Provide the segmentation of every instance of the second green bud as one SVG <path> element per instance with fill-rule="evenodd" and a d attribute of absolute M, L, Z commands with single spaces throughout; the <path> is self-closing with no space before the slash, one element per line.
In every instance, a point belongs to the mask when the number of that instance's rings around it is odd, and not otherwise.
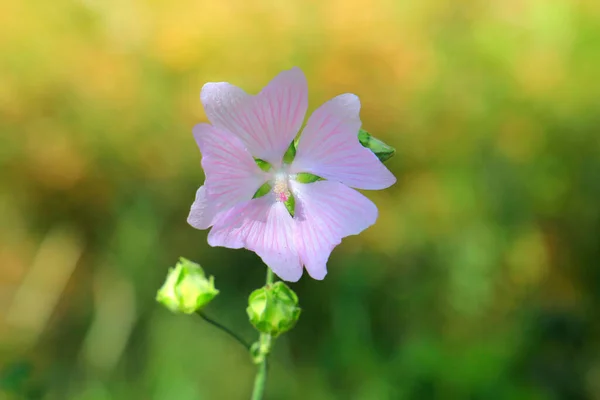
<path fill-rule="evenodd" d="M 249 305 L 247 309 L 247 313 L 251 323 L 257 330 L 263 333 L 269 334 L 275 337 L 293 328 L 300 316 L 301 310 L 298 306 L 298 298 L 294 291 L 287 286 L 284 282 L 280 281 L 273 284 L 263 287 L 252 292 L 249 297 Z"/>

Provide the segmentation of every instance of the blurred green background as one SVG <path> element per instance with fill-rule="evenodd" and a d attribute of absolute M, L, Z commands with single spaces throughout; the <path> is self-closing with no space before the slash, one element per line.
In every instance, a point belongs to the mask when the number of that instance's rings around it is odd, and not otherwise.
<path fill-rule="evenodd" d="M 191 135 L 191 126 L 205 119 L 198 92 L 206 81 L 229 81 L 254 94 L 281 70 L 297 65 L 308 75 L 311 111 L 338 93 L 353 92 L 361 97 L 363 127 L 397 148 L 399 154 L 387 164 L 399 182 L 385 191 L 366 193 L 380 208 L 379 222 L 359 236 L 347 238 L 331 255 L 328 277 L 320 283 L 305 276 L 294 287 L 304 311 L 296 328 L 276 342 L 266 399 L 600 399 L 600 3 L 596 0 L 411 1 L 305 0 L 144 1 L 140 0 L 10 0 L 1 4 L 0 22 L 0 399 L 153 400 L 248 399 L 255 369 L 242 347 L 198 318 L 172 315 L 154 302 L 155 291 L 180 255 L 199 262 L 215 278 L 221 294 L 205 311 L 251 340 L 256 337 L 245 316 L 247 294 L 264 282 L 264 267 L 251 252 L 208 247 L 205 233 L 188 227 L 185 216 L 203 178 L 198 151 Z"/>

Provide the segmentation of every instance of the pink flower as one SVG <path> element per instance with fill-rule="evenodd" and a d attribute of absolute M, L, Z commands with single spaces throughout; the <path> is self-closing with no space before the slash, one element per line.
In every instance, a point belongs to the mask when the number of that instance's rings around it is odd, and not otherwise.
<path fill-rule="evenodd" d="M 241 89 L 228 83 L 206 83 L 201 92 L 201 101 L 211 124 L 200 124 L 194 127 L 193 133 L 202 154 L 202 164 L 206 177 L 205 184 L 198 189 L 187 222 L 198 230 L 212 227 L 207 240 L 210 245 L 232 248 L 246 248 L 257 253 L 268 266 L 283 280 L 296 281 L 302 276 L 304 266 L 311 277 L 321 280 L 327 274 L 326 264 L 332 250 L 344 237 L 357 234 L 376 222 L 378 212 L 376 206 L 367 198 L 352 188 L 376 190 L 391 186 L 396 180 L 371 151 L 361 146 L 357 137 L 361 122 L 359 117 L 360 105 L 358 97 L 352 94 L 342 94 L 325 103 L 312 114 L 302 132 L 293 162 L 289 165 L 283 162 L 283 156 L 302 126 L 307 109 L 307 81 L 301 69 L 293 68 L 278 75 L 256 96 L 248 95 Z M 325 179 L 310 183 L 301 183 L 296 180 L 299 173 L 310 173 Z M 270 192 L 261 197 L 252 198 L 265 182 L 271 185 Z M 294 216 L 290 214 L 284 203 L 293 196 L 295 203 Z M 271 168 L 267 173 L 258 167 L 255 158 L 271 164 Z"/>

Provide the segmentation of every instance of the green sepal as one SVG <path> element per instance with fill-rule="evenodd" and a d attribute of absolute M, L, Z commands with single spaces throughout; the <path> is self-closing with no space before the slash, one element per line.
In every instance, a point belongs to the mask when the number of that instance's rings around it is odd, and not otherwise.
<path fill-rule="evenodd" d="M 320 180 L 324 180 L 324 179 L 316 175 L 308 173 L 302 172 L 297 174 L 296 175 L 296 181 L 300 183 L 312 183 Z"/>
<path fill-rule="evenodd" d="M 258 167 L 262 170 L 266 172 L 267 172 L 272 168 L 270 163 L 261 159 L 257 158 L 254 158 L 255 161 Z"/>
<path fill-rule="evenodd" d="M 296 146 L 295 141 L 292 141 L 286 152 L 283 157 L 283 162 L 286 164 L 291 164 L 293 161 L 295 157 L 296 153 Z"/>
<path fill-rule="evenodd" d="M 253 343 L 250 348 L 250 353 L 252 360 L 255 364 L 259 364 L 263 362 L 268 355 L 270 354 L 271 350 L 274 340 L 271 336 L 267 335 L 263 335 L 261 334 L 258 341 Z"/>
<path fill-rule="evenodd" d="M 367 148 L 373 152 L 378 158 L 382 162 L 386 161 L 395 155 L 396 150 L 382 141 L 374 137 L 364 130 L 360 129 L 358 134 L 358 138 L 360 143 L 363 147 Z"/>
<path fill-rule="evenodd" d="M 252 360 L 255 364 L 259 364 L 263 362 L 265 359 L 265 357 L 270 353 L 265 351 L 264 347 L 260 345 L 262 344 L 258 341 L 252 344 L 250 348 L 250 353 Z"/>
<path fill-rule="evenodd" d="M 261 197 L 267 194 L 271 189 L 272 188 L 268 181 L 266 183 L 261 186 L 256 192 L 253 197 L 254 198 L 252 199 Z"/>
<path fill-rule="evenodd" d="M 286 208 L 292 217 L 294 216 L 295 210 L 295 200 L 294 196 L 290 193 L 290 194 L 287 201 L 284 202 Z"/>

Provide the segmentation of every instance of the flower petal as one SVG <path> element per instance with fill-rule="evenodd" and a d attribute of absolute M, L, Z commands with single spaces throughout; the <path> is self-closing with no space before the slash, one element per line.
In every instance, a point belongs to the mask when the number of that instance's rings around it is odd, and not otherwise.
<path fill-rule="evenodd" d="M 207 200 L 205 188 L 203 185 L 197 190 L 195 200 L 192 205 L 187 220 L 188 224 L 197 229 L 206 229 L 212 225 L 212 222 L 216 214 L 216 210 L 212 207 L 210 202 Z"/>
<path fill-rule="evenodd" d="M 202 154 L 202 166 L 207 177 L 203 188 L 199 189 L 195 202 L 196 206 L 192 208 L 194 216 L 189 224 L 199 229 L 207 229 L 212 223 L 212 219 L 217 211 L 224 211 L 238 203 L 250 200 L 260 186 L 268 179 L 266 175 L 256 164 L 254 160 L 244 147 L 242 142 L 236 137 L 224 131 L 207 124 L 199 124 L 194 127 L 193 133 Z M 199 217 L 199 210 L 202 210 L 203 218 Z M 202 205 L 208 203 L 210 207 Z"/>
<path fill-rule="evenodd" d="M 276 166 L 280 166 L 283 155 L 298 132 L 303 122 L 308 105 L 308 91 L 306 79 L 302 71 L 297 67 L 284 71 L 277 76 L 256 96 L 250 96 L 241 89 L 227 83 L 206 83 L 202 89 L 201 97 L 207 116 L 211 123 L 217 127 L 227 130 L 240 138 L 253 156 L 267 161 Z"/>
<path fill-rule="evenodd" d="M 244 247 L 256 253 L 281 279 L 294 282 L 300 279 L 303 271 L 294 241 L 294 221 L 288 212 L 283 203 L 274 201 L 273 197 L 267 195 L 235 206 L 229 211 L 217 217 L 214 225 L 208 236 L 208 243 L 212 246 L 221 246 L 231 248 L 240 248 Z"/>
<path fill-rule="evenodd" d="M 374 203 L 358 192 L 338 182 L 330 181 L 319 181 L 307 184 L 303 184 L 293 181 L 290 182 L 296 201 L 295 215 L 294 219 L 296 223 L 296 244 L 301 260 L 311 277 L 320 280 L 324 278 L 327 272 L 326 263 L 333 248 L 340 243 L 342 238 L 351 235 L 356 235 L 375 223 L 378 215 L 378 210 Z"/>
<path fill-rule="evenodd" d="M 294 162 L 290 168 L 293 173 L 307 172 L 360 189 L 381 189 L 391 186 L 397 180 L 371 151 L 359 144 L 358 133 L 361 123 L 359 116 L 360 104 L 358 97 L 352 94 L 345 94 L 336 97 L 324 104 L 311 115 L 300 137 Z"/>

